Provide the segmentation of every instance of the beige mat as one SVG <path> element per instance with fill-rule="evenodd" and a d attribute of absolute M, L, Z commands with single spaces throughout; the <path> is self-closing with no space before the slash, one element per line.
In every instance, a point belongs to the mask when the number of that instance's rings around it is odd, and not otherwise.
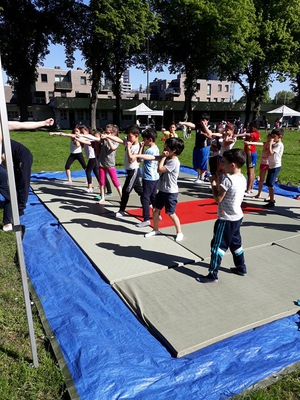
<path fill-rule="evenodd" d="M 295 301 L 300 297 L 300 255 L 280 247 L 272 245 L 246 251 L 246 260 L 248 268 L 248 275 L 244 277 L 237 276 L 231 273 L 229 268 L 232 264 L 231 256 L 225 257 L 219 276 L 219 283 L 201 284 L 195 278 L 201 274 L 207 275 L 207 268 L 208 264 L 202 263 L 164 271 L 116 283 L 114 288 L 137 316 L 160 341 L 174 354 L 179 357 L 195 351 L 216 342 L 239 333 L 295 313 L 300 310 Z"/>

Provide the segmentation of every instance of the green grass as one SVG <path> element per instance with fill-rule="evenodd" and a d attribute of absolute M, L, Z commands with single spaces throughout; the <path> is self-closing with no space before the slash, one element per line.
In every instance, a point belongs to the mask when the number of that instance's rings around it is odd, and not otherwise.
<path fill-rule="evenodd" d="M 11 138 L 19 141 L 30 149 L 34 157 L 33 172 L 50 171 L 64 171 L 64 166 L 69 154 L 69 143 L 70 139 L 58 136 L 54 136 L 50 137 L 46 132 L 11 132 Z M 281 183 L 285 184 L 289 181 L 292 185 L 296 185 L 300 179 L 300 174 L 298 171 L 298 165 L 300 157 L 300 144 L 298 141 L 300 138 L 298 131 L 285 131 L 285 135 L 283 141 L 285 148 L 283 156 L 283 165 L 279 177 Z M 191 139 L 185 139 L 185 148 L 180 157 L 181 164 L 192 167 L 192 153 L 194 145 L 194 131 Z M 120 145 L 117 151 L 116 162 L 117 168 L 123 168 L 124 150 Z M 157 146 L 162 150 L 164 143 L 161 139 L 161 131 L 158 134 Z M 78 170 L 82 167 L 76 162 L 72 165 L 71 170 Z M 238 140 L 235 146 L 243 149 L 243 140 Z M 259 176 L 259 161 L 255 171 L 255 176 Z M 263 130 L 260 137 L 263 142 L 266 136 Z M 257 146 L 259 157 L 260 157 L 262 147 Z M 179 138 L 183 134 L 179 130 Z M 243 172 L 246 173 L 246 168 L 244 167 Z"/>
<path fill-rule="evenodd" d="M 53 356 L 48 338 L 46 336 L 42 326 L 35 306 L 33 304 L 33 315 L 39 362 L 39 369 L 31 368 L 31 353 L 21 278 L 16 253 L 15 237 L 13 233 L 0 231 L 0 354 L 0 400 L 47 400 L 68 399 L 62 374 Z M 63 171 L 66 160 L 69 154 L 69 139 L 60 137 L 50 137 L 46 132 L 11 132 L 11 138 L 19 141 L 28 147 L 34 155 L 33 171 Z M 247 394 L 235 397 L 237 399 L 262 400 L 293 400 L 300 399 L 300 371 L 298 370 L 264 389 Z M 299 180 L 298 167 L 300 148 L 298 132 L 287 131 L 283 140 L 285 147 L 282 172 L 280 174 L 280 179 L 282 183 L 290 182 L 295 185 Z M 180 158 L 181 164 L 191 166 L 194 141 L 193 137 L 185 141 L 185 149 Z M 123 164 L 124 151 L 120 145 L 117 154 L 117 167 L 122 168 Z M 158 146 L 162 149 L 164 144 L 159 133 Z M 235 146 L 243 148 L 243 141 L 239 140 Z M 79 164 L 73 163 L 73 170 L 80 169 Z M 2 210 L 0 210 L 0 217 L 2 221 Z M 262 141 L 266 134 L 262 133 Z M 256 175 L 260 174 L 257 168 Z"/>

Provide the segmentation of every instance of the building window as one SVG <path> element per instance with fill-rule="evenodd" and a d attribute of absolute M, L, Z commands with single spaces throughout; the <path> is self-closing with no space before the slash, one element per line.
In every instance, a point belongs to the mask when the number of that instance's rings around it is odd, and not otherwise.
<path fill-rule="evenodd" d="M 160 86 L 160 91 L 163 91 L 164 89 L 164 85 L 162 83 Z"/>
<path fill-rule="evenodd" d="M 218 84 L 218 92 L 221 92 L 222 90 L 222 85 L 220 84 Z"/>
<path fill-rule="evenodd" d="M 225 98 L 221 98 L 221 102 L 225 102 Z"/>
<path fill-rule="evenodd" d="M 60 113 L 60 120 L 67 120 L 67 111 L 65 110 L 61 110 Z"/>
<path fill-rule="evenodd" d="M 207 95 L 211 95 L 211 84 L 207 84 Z"/>
<path fill-rule="evenodd" d="M 82 76 L 80 78 L 80 84 L 82 85 L 86 85 L 87 84 L 86 79 L 86 77 Z"/>
<path fill-rule="evenodd" d="M 33 111 L 28 111 L 28 120 L 30 121 L 34 120 L 33 115 Z"/>
<path fill-rule="evenodd" d="M 229 85 L 225 85 L 225 89 L 224 90 L 225 92 L 229 92 Z"/>
<path fill-rule="evenodd" d="M 57 74 L 56 76 L 55 74 L 55 82 L 68 82 L 68 80 L 67 76 L 61 74 Z"/>
<path fill-rule="evenodd" d="M 214 98 L 214 102 L 218 102 L 218 98 Z"/>
<path fill-rule="evenodd" d="M 201 84 L 199 83 L 197 83 L 196 86 L 197 91 L 200 91 L 201 87 Z"/>
<path fill-rule="evenodd" d="M 108 112 L 106 111 L 101 111 L 101 119 L 104 120 L 108 120 Z"/>
<path fill-rule="evenodd" d="M 41 82 L 43 82 L 47 83 L 48 82 L 47 78 L 47 74 L 41 74 Z"/>
<path fill-rule="evenodd" d="M 211 100 L 211 98 L 207 98 L 207 102 L 210 102 Z"/>
<path fill-rule="evenodd" d="M 54 97 L 54 92 L 53 91 L 49 91 L 48 94 L 49 100 L 52 100 Z"/>
<path fill-rule="evenodd" d="M 18 111 L 8 111 L 8 120 L 19 120 L 19 115 Z"/>
<path fill-rule="evenodd" d="M 132 117 L 131 115 L 123 115 L 123 120 L 126 121 L 131 121 Z"/>
<path fill-rule="evenodd" d="M 67 96 L 65 92 L 61 92 L 61 96 L 62 98 L 66 98 Z"/>

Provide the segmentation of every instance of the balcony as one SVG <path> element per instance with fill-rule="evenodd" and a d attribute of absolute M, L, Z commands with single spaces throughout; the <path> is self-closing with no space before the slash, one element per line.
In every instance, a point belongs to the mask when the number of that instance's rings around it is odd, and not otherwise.
<path fill-rule="evenodd" d="M 54 85 L 54 89 L 55 91 L 66 92 L 71 92 L 72 90 L 72 82 L 66 82 L 63 81 L 59 82 L 55 82 Z"/>
<path fill-rule="evenodd" d="M 178 87 L 169 87 L 165 89 L 165 95 L 168 96 L 180 96 L 180 88 Z"/>

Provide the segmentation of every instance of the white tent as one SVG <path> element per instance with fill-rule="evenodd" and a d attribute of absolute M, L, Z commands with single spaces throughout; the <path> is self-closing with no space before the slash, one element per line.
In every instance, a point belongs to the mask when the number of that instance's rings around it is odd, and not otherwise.
<path fill-rule="evenodd" d="M 126 115 L 146 116 L 150 117 L 151 116 L 162 116 L 164 115 L 164 111 L 162 110 L 153 110 L 149 108 L 146 104 L 142 103 L 137 106 L 133 108 L 123 110 L 123 114 Z"/>
<path fill-rule="evenodd" d="M 300 112 L 292 109 L 286 106 L 287 105 L 283 105 L 273 110 L 266 112 L 269 113 L 276 114 L 280 114 L 282 118 L 283 117 L 287 117 L 300 116 Z"/>

